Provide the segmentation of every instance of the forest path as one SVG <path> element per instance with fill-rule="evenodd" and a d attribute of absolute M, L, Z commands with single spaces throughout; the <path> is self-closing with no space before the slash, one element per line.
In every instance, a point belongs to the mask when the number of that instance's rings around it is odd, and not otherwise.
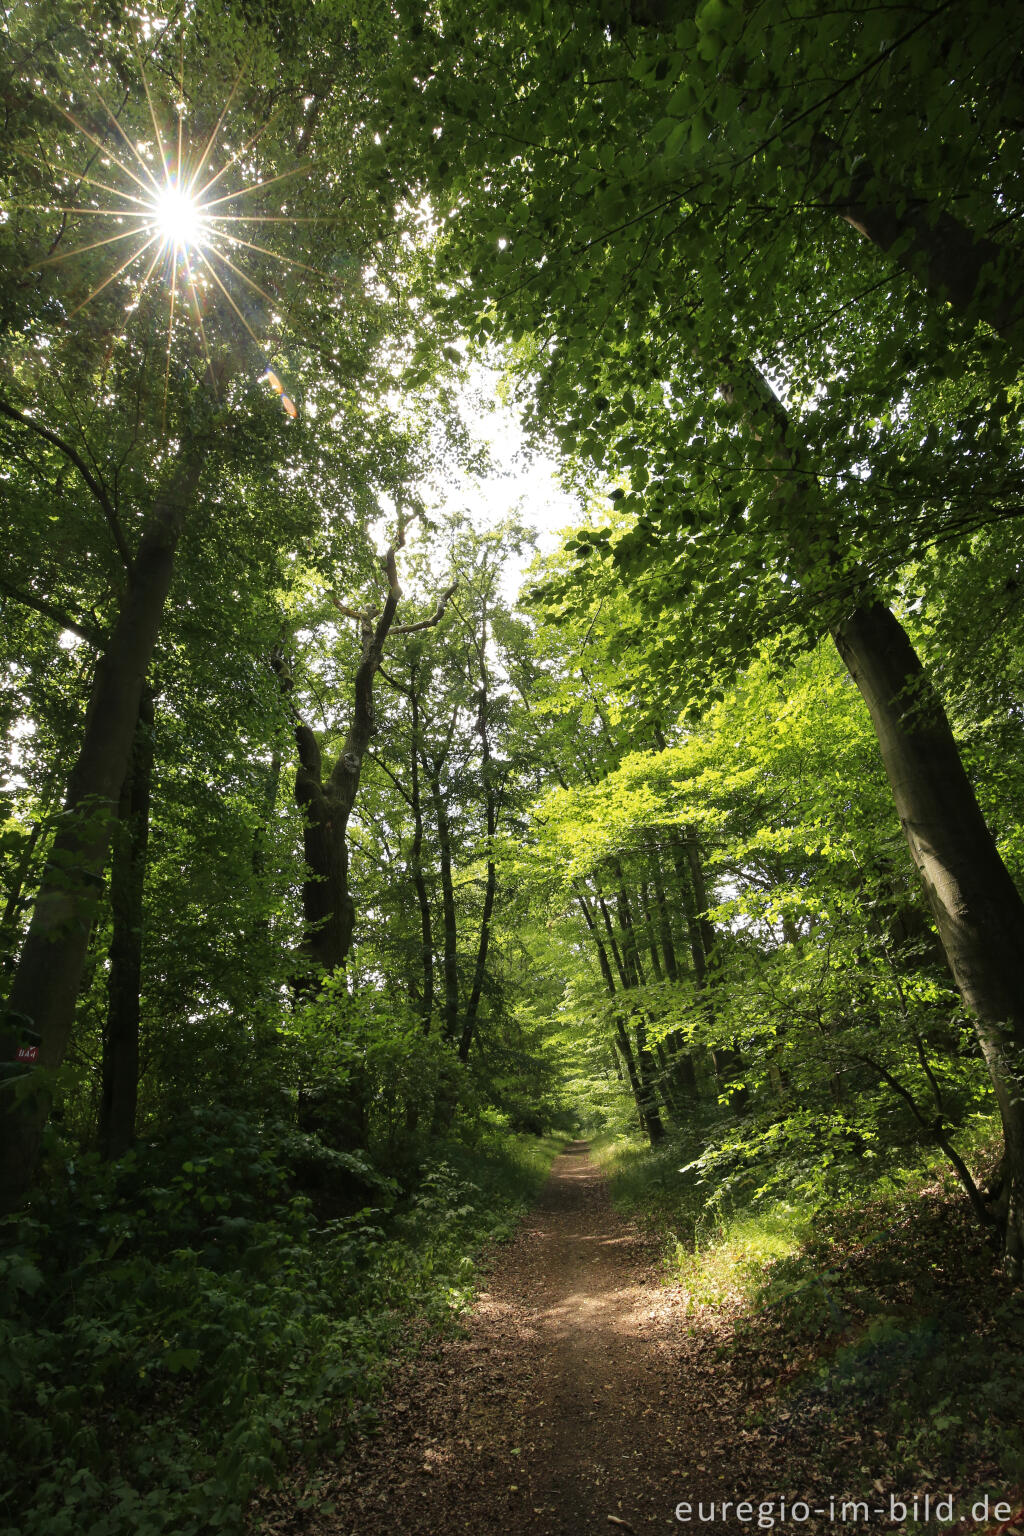
<path fill-rule="evenodd" d="M 716 1358 L 715 1340 L 690 1331 L 678 1293 L 660 1284 L 654 1257 L 633 1226 L 613 1209 L 605 1177 L 589 1158 L 586 1143 L 574 1143 L 556 1160 L 540 1200 L 511 1245 L 496 1257 L 487 1288 L 466 1320 L 466 1336 L 399 1368 L 377 1434 L 353 1447 L 321 1493 L 335 1508 L 268 1527 L 309 1536 L 375 1536 L 386 1531 L 416 1536 L 484 1536 L 607 1536 L 616 1530 L 639 1535 L 685 1529 L 673 1517 L 678 1501 L 745 1496 L 734 1482 L 745 1392 Z"/>

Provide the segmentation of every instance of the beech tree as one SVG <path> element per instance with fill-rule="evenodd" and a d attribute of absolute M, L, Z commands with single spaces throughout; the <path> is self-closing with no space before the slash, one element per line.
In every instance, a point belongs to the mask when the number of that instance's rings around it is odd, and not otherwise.
<path fill-rule="evenodd" d="M 489 17 L 471 39 L 448 9 L 407 43 L 417 62 L 406 91 L 424 117 L 404 115 L 384 139 L 448 208 L 441 258 L 473 278 L 451 300 L 476 334 L 519 333 L 523 388 L 539 430 L 554 431 L 581 462 L 618 475 L 639 527 L 619 556 L 634 572 L 666 562 L 658 596 L 701 588 L 691 607 L 712 619 L 723 677 L 749 657 L 763 635 L 798 624 L 806 635 L 831 627 L 876 725 L 900 814 L 958 984 L 975 1016 L 1002 1109 L 1008 1161 L 997 1208 L 1012 1269 L 1024 1253 L 1024 1138 L 1015 1083 L 1024 1036 L 1024 1004 L 1008 961 L 1024 937 L 1024 905 L 983 822 L 946 718 L 888 601 L 907 542 L 956 536 L 966 520 L 1013 516 L 1018 435 L 1001 404 L 1017 338 L 1012 232 L 1002 227 L 1002 198 L 1014 203 L 1019 158 L 1005 150 L 1004 60 L 989 34 L 964 36 L 950 12 L 926 19 L 899 5 L 838 18 L 749 15 L 743 5 L 711 0 L 678 21 L 661 7 L 568 15 L 557 44 L 527 16 Z M 946 425 L 945 485 L 927 453 L 908 451 L 906 426 L 940 390 L 952 347 L 970 383 Z M 941 57 L 951 83 L 927 99 L 956 148 L 940 157 L 928 125 L 911 134 L 903 115 L 915 81 Z M 799 426 L 780 423 L 764 387 L 773 371 L 804 404 Z M 880 276 L 841 232 L 853 223 L 889 263 Z M 413 136 L 420 119 L 440 132 L 447 154 L 432 160 Z M 913 191 L 922 157 L 942 191 L 929 203 Z M 813 60 L 837 86 L 807 98 L 804 77 Z M 837 349 L 834 318 L 855 309 L 859 332 Z M 721 397 L 745 425 L 735 442 L 714 401 Z M 895 396 L 880 367 L 898 356 L 906 368 Z M 823 390 L 846 411 L 811 412 Z M 916 842 L 916 812 L 927 806 L 931 830 Z M 709 534 L 695 552 L 691 531 L 705 515 Z M 949 211 L 962 193 L 975 228 Z M 706 668 L 707 628 L 690 654 Z M 815 454 L 800 457 L 805 422 Z M 829 496 L 816 497 L 814 479 L 829 481 Z M 1008 343 L 992 350 L 989 327 Z"/>
<path fill-rule="evenodd" d="M 59 798 L 64 801 L 8 992 L 0 1057 L 15 1073 L 4 1089 L 0 1205 L 15 1207 L 28 1189 L 58 1070 L 67 1052 L 146 681 L 158 646 L 183 548 L 198 563 L 217 546 L 205 523 L 239 496 L 242 458 L 284 490 L 296 460 L 315 470 L 274 529 L 260 528 L 280 552 L 313 532 L 338 474 L 360 465 L 346 489 L 358 517 L 364 509 L 367 460 L 394 452 L 386 409 L 326 455 L 310 439 L 287 442 L 281 408 L 257 378 L 266 365 L 256 327 L 266 326 L 306 369 L 309 407 L 326 385 L 337 398 L 349 381 L 389 370 L 387 348 L 398 308 L 380 283 L 371 298 L 356 255 L 374 250 L 380 227 L 366 188 L 333 156 L 336 185 L 350 185 L 354 218 L 346 238 L 354 273 L 339 276 L 334 304 L 347 292 L 351 325 L 311 326 L 312 289 L 295 278 L 314 267 L 281 247 L 278 226 L 314 216 L 315 194 L 284 212 L 262 213 L 251 192 L 297 173 L 297 154 L 315 155 L 309 104 L 292 55 L 260 34 L 245 57 L 237 19 L 211 8 L 193 17 L 176 49 L 160 27 L 88 34 L 73 12 L 57 5 L 45 46 L 32 30 L 39 18 L 19 17 L 7 61 L 12 90 L 7 176 L 17 201 L 3 228 L 4 326 L 11 343 L 0 417 L 13 456 L 5 502 L 14 567 L 6 598 L 89 640 L 98 651 L 88 707 Z M 179 102 L 180 146 L 194 184 L 205 174 L 220 185 L 199 191 L 211 233 L 198 285 L 188 255 L 199 265 L 198 244 L 180 227 L 151 166 L 167 165 L 174 143 L 161 90 L 170 82 Z M 222 254 L 212 231 L 235 196 L 271 234 L 248 242 L 224 221 L 229 250 L 254 254 L 259 279 Z M 39 541 L 31 514 L 51 496 L 55 538 Z M 120 219 L 118 235 L 74 243 L 91 222 Z M 134 239 L 135 258 L 111 263 L 108 246 Z M 14 1095 L 22 1047 L 39 1058 Z M 335 397 L 335 428 L 361 411 Z M 81 579 L 66 558 L 88 551 L 89 562 Z M 155 279 L 154 245 L 174 275 Z M 115 111 L 109 104 L 115 81 L 129 81 Z M 244 310 L 227 285 L 247 284 Z M 379 274 L 387 268 L 388 253 L 375 249 Z"/>
<path fill-rule="evenodd" d="M 354 807 L 364 763 L 375 733 L 374 681 L 383 663 L 386 640 L 420 632 L 440 623 L 457 584 L 453 583 L 440 595 L 433 616 L 408 624 L 394 625 L 401 596 L 396 557 L 405 544 L 407 517 L 400 509 L 397 535 L 381 559 L 388 590 L 383 604 L 356 608 L 332 599 L 340 615 L 358 623 L 360 652 L 355 674 L 350 721 L 339 753 L 325 780 L 321 747 L 309 726 L 296 715 L 295 736 L 300 760 L 295 779 L 295 797 L 304 819 L 303 845 L 307 873 L 302 892 L 306 927 L 305 947 L 316 976 L 330 974 L 344 966 L 351 945 L 355 923 L 355 910 L 349 883 L 348 823 Z M 289 692 L 292 679 L 285 673 L 282 659 L 278 654 L 273 662 Z"/>

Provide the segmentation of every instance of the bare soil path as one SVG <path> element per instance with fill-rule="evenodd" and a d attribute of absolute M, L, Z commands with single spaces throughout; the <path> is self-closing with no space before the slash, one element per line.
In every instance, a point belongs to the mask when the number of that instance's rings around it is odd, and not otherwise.
<path fill-rule="evenodd" d="M 612 1208 L 606 1181 L 588 1156 L 586 1143 L 574 1143 L 557 1159 L 538 1205 L 492 1268 L 488 1286 L 467 1320 L 467 1334 L 399 1368 L 377 1435 L 351 1448 L 322 1494 L 335 1508 L 270 1522 L 264 1529 L 315 1536 L 374 1536 L 385 1531 L 411 1536 L 484 1536 L 606 1536 L 617 1530 L 641 1535 L 688 1529 L 673 1517 L 678 1501 L 745 1496 L 732 1482 L 738 1462 L 747 1485 L 758 1474 L 742 1451 L 744 1388 L 725 1379 L 713 1339 L 692 1333 L 676 1293 L 660 1284 L 654 1257 L 631 1224 Z"/>

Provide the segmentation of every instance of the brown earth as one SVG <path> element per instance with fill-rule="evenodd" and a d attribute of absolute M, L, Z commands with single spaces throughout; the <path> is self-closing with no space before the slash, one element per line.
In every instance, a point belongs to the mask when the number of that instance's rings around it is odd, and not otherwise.
<path fill-rule="evenodd" d="M 781 1316 L 743 1303 L 709 1305 L 665 1281 L 659 1253 L 611 1204 L 607 1183 L 579 1142 L 557 1159 L 542 1197 L 511 1243 L 494 1252 L 487 1284 L 459 1337 L 434 1343 L 394 1368 L 377 1432 L 315 1469 L 312 1499 L 306 1473 L 261 1501 L 253 1528 L 261 1536 L 601 1536 L 696 1531 L 712 1536 L 772 1529 L 777 1536 L 904 1531 L 881 1506 L 908 1486 L 905 1448 L 891 1445 L 892 1425 L 871 1397 L 815 1385 L 814 1367 L 870 1323 L 866 1314 L 797 1338 Z M 1008 1293 L 962 1203 L 951 1205 L 937 1193 L 910 1205 L 879 1245 L 879 1215 L 866 1212 L 868 1238 L 818 1239 L 821 1272 L 843 1268 L 857 1292 L 875 1295 L 874 1315 L 954 1314 L 988 1336 Z M 944 1470 L 915 1468 L 908 1483 L 920 1494 L 954 1488 L 961 1513 L 968 1488 L 999 1485 L 998 1466 L 981 1461 L 958 1470 L 958 1457 Z M 872 1506 L 868 1518 L 842 1519 L 841 1502 L 850 1497 Z M 989 1527 L 971 1522 L 949 1535 L 987 1536 Z M 676 1521 L 676 1505 L 692 1505 L 689 1521 Z M 772 1501 L 765 1525 L 759 1525 L 759 1501 Z M 794 1500 L 806 1502 L 796 1523 L 790 1515 Z M 1024 1524 L 990 1529 L 1023 1533 Z"/>
<path fill-rule="evenodd" d="M 679 1293 L 661 1284 L 656 1254 L 611 1204 L 606 1180 L 587 1155 L 587 1143 L 574 1143 L 557 1159 L 538 1205 L 497 1260 L 462 1337 L 398 1368 L 377 1434 L 355 1445 L 319 1486 L 318 1507 L 303 1513 L 268 1510 L 262 1530 L 311 1536 L 375 1536 L 384 1531 L 414 1536 L 586 1536 L 687 1530 L 674 1519 L 677 1502 L 698 1499 L 770 1496 L 756 1450 L 764 1441 L 742 1427 L 751 1398 L 744 1384 L 723 1370 L 714 1338 L 688 1324 Z M 729 1520 L 699 1525 L 703 1532 L 739 1529 Z M 743 1468 L 743 1487 L 735 1486 L 737 1464 Z"/>

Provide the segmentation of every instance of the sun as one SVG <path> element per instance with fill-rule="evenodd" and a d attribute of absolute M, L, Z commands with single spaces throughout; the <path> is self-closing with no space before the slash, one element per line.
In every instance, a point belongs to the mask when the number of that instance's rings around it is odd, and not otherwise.
<path fill-rule="evenodd" d="M 248 138 L 231 126 L 230 112 L 248 64 L 243 62 L 208 134 L 198 139 L 185 85 L 183 42 L 177 70 L 167 36 L 151 30 L 145 38 L 151 64 L 164 84 L 162 99 L 154 92 L 143 61 L 141 36 L 131 48 L 140 90 L 130 91 L 115 111 L 91 78 L 81 80 L 74 112 L 64 99 L 43 92 L 44 99 L 73 129 L 84 150 L 81 170 L 39 162 L 63 190 L 50 203 L 22 205 L 31 210 L 51 213 L 61 221 L 56 248 L 27 270 L 35 270 L 101 251 L 111 260 L 107 272 L 66 314 L 68 323 L 115 283 L 125 295 L 124 316 L 135 316 L 146 293 L 163 290 L 167 304 L 162 416 L 165 427 L 173 345 L 180 323 L 196 327 L 215 393 L 217 386 L 203 318 L 211 306 L 223 304 L 252 340 L 263 371 L 291 419 L 299 413 L 267 361 L 267 346 L 253 328 L 261 299 L 272 316 L 279 302 L 251 275 L 254 262 L 275 263 L 322 278 L 327 275 L 281 248 L 297 225 L 318 222 L 318 218 L 299 218 L 264 199 L 272 189 L 310 170 L 308 160 L 268 175 L 259 164 L 257 146 L 277 118 L 272 112 Z M 62 239 L 80 230 L 86 240 Z"/>
<path fill-rule="evenodd" d="M 153 198 L 153 229 L 163 240 L 168 249 L 178 251 L 184 248 L 199 246 L 203 240 L 205 223 L 203 207 L 198 199 L 172 181 L 165 184 Z"/>

